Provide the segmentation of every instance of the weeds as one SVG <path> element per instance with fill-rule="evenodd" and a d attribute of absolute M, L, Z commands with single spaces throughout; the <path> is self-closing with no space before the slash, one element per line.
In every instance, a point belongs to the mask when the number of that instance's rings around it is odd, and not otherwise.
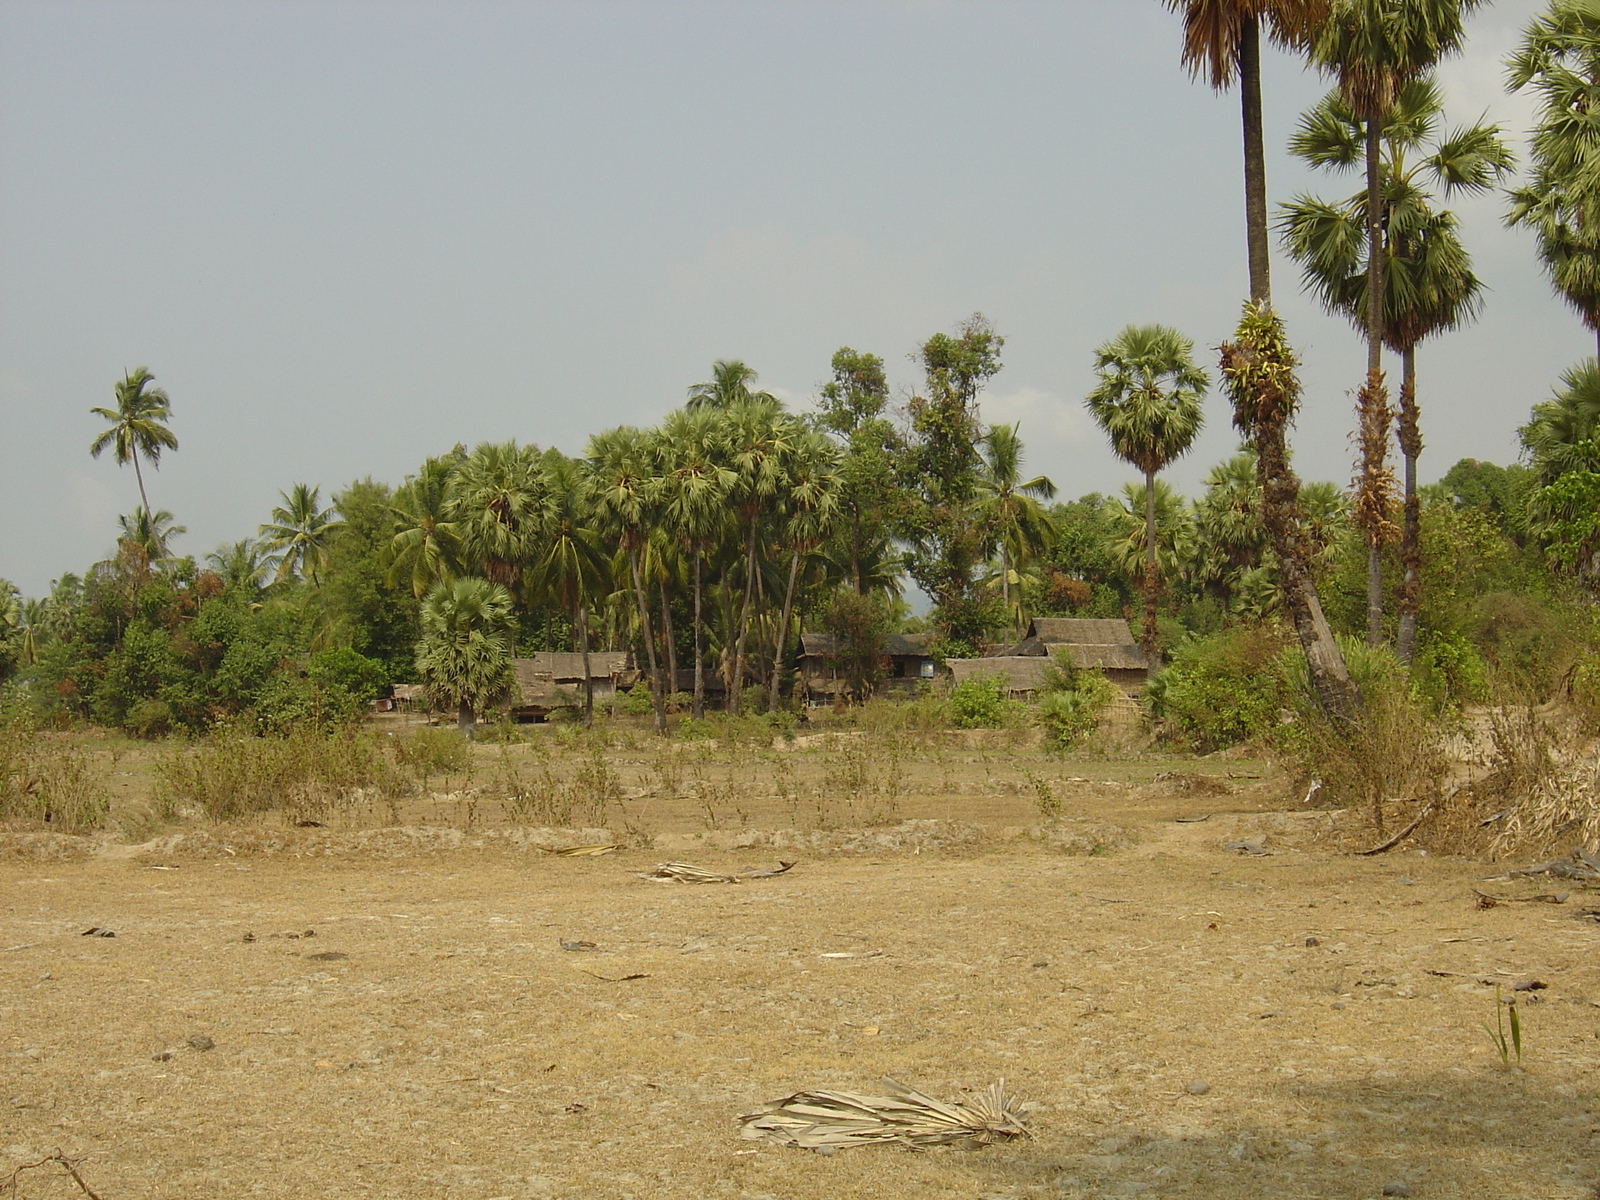
<path fill-rule="evenodd" d="M 1509 1068 L 1513 1055 L 1519 1069 L 1522 1064 L 1523 1055 L 1520 1020 L 1515 997 L 1509 1002 L 1502 1002 L 1500 986 L 1495 989 L 1496 1028 L 1490 1029 L 1487 1023 L 1480 1023 L 1500 1056 L 1503 1067 Z"/>
<path fill-rule="evenodd" d="M 87 751 L 40 736 L 30 720 L 12 716 L 0 724 L 0 822 L 40 823 L 67 832 L 80 832 L 103 825 L 108 811 L 105 776 Z"/>
<path fill-rule="evenodd" d="M 1052 786 L 1048 780 L 1032 771 L 1024 768 L 1025 779 L 1035 792 L 1035 807 L 1042 818 L 1051 819 L 1060 817 L 1063 811 L 1063 802 L 1055 793 Z"/>

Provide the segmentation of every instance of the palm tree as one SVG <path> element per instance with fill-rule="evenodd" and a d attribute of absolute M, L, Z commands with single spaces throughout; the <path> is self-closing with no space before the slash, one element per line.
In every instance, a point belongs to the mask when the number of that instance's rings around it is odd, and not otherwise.
<path fill-rule="evenodd" d="M 505 698 L 511 691 L 511 666 L 516 629 L 511 596 L 504 587 L 477 577 L 464 577 L 441 583 L 424 599 L 420 612 L 421 634 L 415 662 L 418 674 L 438 702 L 457 706 L 458 728 L 470 741 L 478 713 L 487 705 Z"/>
<path fill-rule="evenodd" d="M 143 509 L 137 509 L 132 513 L 120 516 L 118 520 L 121 531 L 118 541 L 120 546 L 136 548 L 148 565 L 166 564 L 172 560 L 170 540 L 186 532 L 186 527 L 174 524 L 173 514 L 165 510 L 158 510 L 153 513 Z"/>
<path fill-rule="evenodd" d="M 661 735 L 666 733 L 665 706 L 666 691 L 652 628 L 648 597 L 641 560 L 652 526 L 657 522 L 660 485 L 653 473 L 648 436 L 634 427 L 621 427 L 591 436 L 588 451 L 596 518 L 600 529 L 616 541 L 627 560 L 639 625 L 651 672 L 655 731 Z"/>
<path fill-rule="evenodd" d="M 503 443 L 481 443 L 456 468 L 443 512 L 451 524 L 465 565 L 478 569 L 482 575 L 517 596 L 522 587 L 524 565 L 531 551 L 533 534 L 543 520 L 549 497 L 537 446 L 520 446 L 514 440 Z"/>
<path fill-rule="evenodd" d="M 765 401 L 777 404 L 776 398 L 764 391 L 753 391 L 751 387 L 758 379 L 758 373 L 740 360 L 716 360 L 713 365 L 713 380 L 693 385 L 688 389 L 687 409 L 707 408 L 723 410 L 751 401 Z"/>
<path fill-rule="evenodd" d="M 1532 227 L 1538 238 L 1538 253 L 1557 292 L 1575 309 L 1600 342 L 1600 133 L 1594 118 L 1600 110 L 1600 10 L 1586 0 L 1553 0 L 1546 12 L 1527 26 L 1521 46 L 1509 61 L 1508 88 L 1515 92 L 1532 85 L 1542 101 L 1531 141 L 1532 174 L 1525 186 L 1512 190 L 1507 224 Z"/>
<path fill-rule="evenodd" d="M 1266 531 L 1261 518 L 1262 487 L 1258 478 L 1256 456 L 1246 449 L 1208 470 L 1204 480 L 1204 492 L 1194 507 L 1195 553 L 1189 562 L 1189 580 L 1198 592 L 1214 595 L 1229 612 L 1240 595 L 1246 573 L 1260 568 L 1268 547 Z"/>
<path fill-rule="evenodd" d="M 1392 477 L 1385 466 L 1392 413 L 1382 371 L 1382 349 L 1385 338 L 1382 167 L 1382 130 L 1406 83 L 1427 74 L 1440 59 L 1458 50 L 1464 37 L 1463 18 L 1483 0 L 1338 0 L 1313 44 L 1313 60 L 1326 73 L 1333 74 L 1352 119 L 1364 128 L 1366 258 L 1364 320 L 1367 345 L 1367 375 L 1357 395 L 1357 438 L 1361 465 L 1356 520 L 1367 533 L 1369 554 L 1368 639 L 1375 644 L 1381 637 L 1381 580 L 1377 577 L 1379 547 L 1388 530 L 1387 503 Z"/>
<path fill-rule="evenodd" d="M 983 459 L 979 474 L 979 509 L 991 531 L 994 550 L 998 553 L 1002 596 L 1009 618 L 1012 614 L 1011 578 L 1025 570 L 1028 561 L 1046 554 L 1054 541 L 1054 527 L 1040 501 L 1053 499 L 1057 488 L 1047 476 L 1039 475 L 1025 481 L 1020 479 L 1022 444 L 1016 424 L 990 426 L 981 443 Z M 1019 628 L 1024 624 L 1019 587 L 1015 617 Z"/>
<path fill-rule="evenodd" d="M 1209 376 L 1192 362 L 1193 341 L 1167 326 L 1130 326 L 1096 350 L 1096 372 L 1100 382 L 1087 398 L 1089 411 L 1109 437 L 1117 455 L 1144 473 L 1146 510 L 1143 637 L 1142 645 L 1153 666 L 1158 666 L 1156 635 L 1157 568 L 1155 475 L 1190 448 L 1203 423 L 1201 401 L 1209 384 Z"/>
<path fill-rule="evenodd" d="M 1380 268 L 1384 283 L 1384 343 L 1403 358 L 1398 434 L 1405 463 L 1405 514 L 1401 540 L 1405 579 L 1401 592 L 1398 656 L 1410 660 L 1420 598 L 1419 561 L 1420 504 L 1415 467 L 1422 447 L 1416 399 L 1415 350 L 1421 339 L 1467 324 L 1480 309 L 1482 288 L 1459 237 L 1455 215 L 1433 208 L 1425 183 L 1441 188 L 1446 196 L 1486 191 L 1513 165 L 1497 126 L 1480 124 L 1438 137 L 1443 102 L 1432 78 L 1422 77 L 1404 81 L 1381 124 L 1384 219 Z M 1302 263 L 1305 284 L 1330 312 L 1345 314 L 1359 330 L 1366 327 L 1367 282 L 1366 193 L 1332 204 L 1303 195 L 1284 207 L 1280 222 L 1287 250 Z M 1387 445 L 1387 428 L 1362 439 L 1364 469 L 1357 489 L 1355 518 L 1368 544 L 1368 641 L 1376 645 L 1382 628 L 1381 546 L 1394 532 L 1388 513 L 1389 475 L 1374 447 Z M 1290 143 L 1291 151 L 1315 167 L 1351 168 L 1362 160 L 1364 128 L 1337 90 L 1304 115 Z"/>
<path fill-rule="evenodd" d="M 721 461 L 721 428 L 716 412 L 703 408 L 676 410 L 668 416 L 652 441 L 664 520 L 686 550 L 692 567 L 695 663 L 694 692 L 692 714 L 697 720 L 704 715 L 704 665 L 703 566 L 726 519 L 726 500 L 736 480 L 735 473 Z"/>
<path fill-rule="evenodd" d="M 221 578 L 226 589 L 242 591 L 253 597 L 262 588 L 268 566 L 262 560 L 260 550 L 256 542 L 248 538 L 220 546 L 206 556 L 207 567 Z"/>
<path fill-rule="evenodd" d="M 1246 303 L 1234 340 L 1219 347 L 1221 371 L 1232 401 L 1234 423 L 1257 456 L 1257 476 L 1262 486 L 1261 516 L 1274 552 L 1283 599 L 1306 659 L 1311 683 L 1320 707 L 1337 721 L 1353 720 L 1361 699 L 1324 616 L 1310 570 L 1311 555 L 1299 480 L 1290 466 L 1287 434 L 1299 405 L 1300 387 L 1296 374 L 1298 362 L 1288 342 L 1280 319 L 1269 306 Z"/>
<path fill-rule="evenodd" d="M 1168 7 L 1184 15 L 1184 45 L 1182 60 L 1194 76 L 1204 73 L 1214 90 L 1225 90 L 1237 80 L 1240 86 L 1244 152 L 1244 174 L 1250 292 L 1253 303 L 1270 303 L 1269 249 L 1260 78 L 1260 34 L 1263 21 L 1272 40 L 1289 49 L 1307 49 L 1327 12 L 1329 0 L 1166 0 Z"/>
<path fill-rule="evenodd" d="M 1124 536 L 1108 549 L 1117 569 L 1131 582 L 1145 577 L 1148 563 L 1148 519 L 1151 509 L 1155 514 L 1158 570 L 1163 577 L 1179 574 L 1194 557 L 1193 519 L 1188 502 L 1164 481 L 1156 479 L 1152 495 L 1149 484 L 1125 484 L 1111 514 Z"/>
<path fill-rule="evenodd" d="M 112 448 L 115 462 L 119 465 L 133 462 L 141 498 L 141 506 L 148 517 L 151 511 L 142 478 L 139 462 L 141 454 L 158 468 L 162 449 L 178 449 L 178 441 L 166 424 L 171 415 L 170 400 L 162 389 L 148 387 L 154 378 L 146 368 L 138 367 L 115 386 L 116 409 L 96 407 L 90 411 L 111 423 L 92 443 L 90 448 L 92 457 L 98 458 L 105 449 Z"/>
<path fill-rule="evenodd" d="M 827 535 L 838 510 L 840 493 L 839 456 L 832 442 L 819 432 L 808 430 L 797 433 L 786 457 L 783 483 L 780 494 L 781 523 L 778 540 L 789 549 L 791 555 L 783 603 L 774 638 L 775 646 L 767 707 L 778 709 L 796 586 L 803 557 L 813 554 Z"/>
<path fill-rule="evenodd" d="M 1563 373 L 1562 388 L 1555 391 L 1551 399 L 1533 406 L 1530 421 L 1518 431 L 1527 456 L 1540 484 L 1547 487 L 1564 475 L 1575 472 L 1600 473 L 1600 372 L 1594 360 L 1587 359 Z"/>
<path fill-rule="evenodd" d="M 320 501 L 320 488 L 296 482 L 289 492 L 279 492 L 284 503 L 272 509 L 271 521 L 260 526 L 261 545 L 274 569 L 273 582 L 298 576 L 317 586 L 326 563 L 330 535 L 345 523 L 335 516 L 334 507 L 322 508 Z"/>
<path fill-rule="evenodd" d="M 399 527 L 391 542 L 393 558 L 385 579 L 391 587 L 402 576 L 409 575 L 413 595 L 420 599 L 440 581 L 454 577 L 460 571 L 461 549 L 456 524 L 448 519 L 450 488 L 461 457 L 427 458 L 416 476 L 409 477 L 394 495 L 391 508 Z"/>
<path fill-rule="evenodd" d="M 543 526 L 538 532 L 529 570 L 536 587 L 551 599 L 571 620 L 577 631 L 585 678 L 584 727 L 592 726 L 593 702 L 589 647 L 588 602 L 607 591 L 609 558 L 595 519 L 592 481 L 583 464 L 552 449 L 544 454 L 543 472 L 550 498 Z"/>

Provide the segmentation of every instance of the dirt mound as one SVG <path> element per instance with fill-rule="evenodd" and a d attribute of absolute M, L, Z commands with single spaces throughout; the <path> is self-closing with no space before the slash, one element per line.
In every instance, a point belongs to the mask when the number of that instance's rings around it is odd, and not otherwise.
<path fill-rule="evenodd" d="M 846 853 L 919 853 L 974 847 L 989 838 L 981 826 L 953 820 L 918 819 L 902 821 L 892 825 L 865 829 L 803 831 L 791 829 L 773 830 L 710 831 L 700 834 L 658 836 L 654 843 L 657 848 L 676 852 L 702 847 L 721 849 L 770 848 L 776 850 L 801 850 L 811 854 Z"/>
<path fill-rule="evenodd" d="M 0 833 L 0 857 L 39 860 L 66 860 L 87 858 L 93 853 L 94 843 L 91 838 L 51 833 Z"/>
<path fill-rule="evenodd" d="M 343 830 L 323 828 L 222 827 L 193 829 L 170 835 L 124 850 L 129 856 L 210 859 L 257 856 L 315 857 L 361 856 L 395 858 L 463 850 L 502 850 L 531 853 L 617 840 L 605 829 L 571 829 L 514 827 L 468 830 L 436 826 L 400 826 L 359 830 Z"/>
<path fill-rule="evenodd" d="M 1023 831 L 1023 837 L 1055 852 L 1070 855 L 1097 855 L 1127 849 L 1135 840 L 1130 830 L 1122 826 L 1091 818 L 1062 817 L 1044 825 L 1031 827 Z"/>

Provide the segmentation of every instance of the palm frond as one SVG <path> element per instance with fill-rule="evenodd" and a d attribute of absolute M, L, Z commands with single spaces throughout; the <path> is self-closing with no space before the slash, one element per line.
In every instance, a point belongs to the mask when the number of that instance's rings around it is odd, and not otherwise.
<path fill-rule="evenodd" d="M 1019 1103 L 1005 1091 L 1004 1079 L 968 1100 L 943 1104 L 886 1076 L 882 1095 L 837 1091 L 797 1092 L 738 1117 L 742 1139 L 767 1140 L 786 1146 L 808 1148 L 895 1144 L 916 1148 L 969 1140 L 984 1143 L 1030 1137 Z"/>

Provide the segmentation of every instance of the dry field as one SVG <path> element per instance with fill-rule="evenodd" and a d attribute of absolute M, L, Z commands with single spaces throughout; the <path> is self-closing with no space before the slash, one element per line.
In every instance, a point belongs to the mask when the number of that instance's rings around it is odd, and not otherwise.
<path fill-rule="evenodd" d="M 1054 759 L 1004 740 L 907 739 L 892 762 L 825 737 L 789 750 L 622 745 L 605 752 L 621 796 L 607 825 L 624 848 L 606 857 L 557 857 L 535 847 L 600 835 L 508 830 L 486 783 L 497 748 L 481 748 L 477 780 L 391 814 L 352 808 L 319 829 L 273 818 L 256 825 L 155 830 L 142 845 L 11 835 L 0 847 L 0 1176 L 61 1149 L 99 1197 L 705 1198 L 793 1200 L 828 1197 L 1377 1197 L 1388 1184 L 1416 1197 L 1590 1198 L 1599 1175 L 1595 1064 L 1600 1045 L 1600 931 L 1575 887 L 1482 881 L 1502 867 L 1399 850 L 1376 859 L 1350 856 L 1330 814 L 1298 811 L 1299 796 L 1264 763 Z M 831 1156 L 738 1139 L 737 1114 L 801 1088 L 870 1091 L 884 1074 L 945 1099 L 1003 1078 L 1028 1103 L 1033 1139 L 971 1150 L 848 1149 Z M 789 874 L 727 886 L 644 881 L 634 874 L 670 857 L 728 870 L 800 859 Z M 1479 1023 L 1496 1021 L 1495 981 L 1547 984 L 1520 995 L 1524 1067 L 1505 1067 Z M 57 1163 L 16 1177 L 19 1197 L 82 1196 Z M 137 755 L 117 758 L 118 805 L 136 810 L 142 785 Z M 1480 910 L 1473 887 L 1502 894 L 1571 893 L 1564 903 L 1510 902 Z M 1040 779 L 1065 808 L 1058 822 L 1037 811 Z M 1259 857 L 1223 845 L 1266 835 Z"/>

